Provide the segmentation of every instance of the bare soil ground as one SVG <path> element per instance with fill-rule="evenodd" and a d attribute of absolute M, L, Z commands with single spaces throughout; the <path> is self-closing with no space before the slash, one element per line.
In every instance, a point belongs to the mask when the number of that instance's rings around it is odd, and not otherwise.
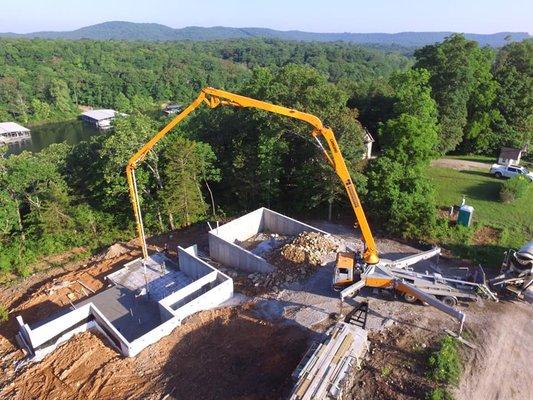
<path fill-rule="evenodd" d="M 487 303 L 480 305 L 468 303 L 466 331 L 463 335 L 479 347 L 475 350 L 465 346 L 460 347 L 463 360 L 461 379 L 458 386 L 451 389 L 456 400 L 482 400 L 527 399 L 533 391 L 533 383 L 530 377 L 530 364 L 533 354 L 531 347 L 533 326 L 533 313 L 530 304 L 510 302 Z M 454 329 L 454 324 L 450 319 L 432 308 L 419 305 L 404 305 L 409 307 L 393 318 L 393 324 L 387 329 L 369 333 L 370 351 L 361 369 L 356 375 L 355 383 L 350 392 L 350 398 L 363 400 L 410 399 L 423 399 L 436 386 L 427 376 L 427 361 L 431 352 L 437 349 L 437 343 L 444 335 L 443 328 Z M 371 299 L 369 306 L 374 313 L 382 314 L 380 300 Z M 396 306 L 388 305 L 389 311 Z"/>
<path fill-rule="evenodd" d="M 533 358 L 533 309 L 531 305 L 521 302 L 512 302 L 508 301 L 493 305 L 478 316 L 470 328 L 474 341 L 479 347 L 478 351 L 464 351 L 465 366 L 461 381 L 455 392 L 456 400 L 482 399 L 487 400 L 522 399 L 531 398 L 533 391 L 533 379 L 531 379 L 531 362 Z"/>
<path fill-rule="evenodd" d="M 75 336 L 39 363 L 29 364 L 15 371 L 17 363 L 24 355 L 13 342 L 16 329 L 15 315 L 22 315 L 29 323 L 34 322 L 69 304 L 70 297 L 83 298 L 88 287 L 94 290 L 104 287 L 103 277 L 139 254 L 131 242 L 113 247 L 88 261 L 76 262 L 42 272 L 0 290 L 0 302 L 10 310 L 10 321 L 0 324 L 0 398 L 5 399 L 174 399 L 281 399 L 291 385 L 290 374 L 307 348 L 312 332 L 282 312 L 276 318 L 264 319 L 258 311 L 257 301 L 234 308 L 224 308 L 195 314 L 171 334 L 133 358 L 123 358 L 101 338 L 89 332 Z M 355 373 L 355 382 L 348 396 L 354 399 L 424 399 L 434 385 L 426 376 L 426 359 L 444 333 L 443 328 L 455 330 L 458 323 L 433 308 L 409 304 L 368 290 L 364 295 L 369 304 L 370 351 L 360 371 Z M 478 351 L 463 347 L 464 369 L 461 381 L 453 393 L 457 399 L 523 399 L 533 392 L 533 380 L 529 378 L 533 324 L 533 309 L 530 304 L 506 302 L 461 303 L 459 307 L 467 314 L 466 337 L 479 346 Z M 306 307 L 299 302 L 316 301 L 307 312 L 312 313 L 313 307 L 327 310 L 336 303 L 321 283 L 330 277 L 325 266 L 309 279 L 309 284 L 292 283 L 267 302 L 269 306 L 286 301 L 289 313 Z M 167 247 L 173 252 L 177 243 L 186 246 L 196 243 L 205 251 L 207 244 L 206 226 L 194 227 L 151 239 L 151 246 Z M 334 224 L 310 223 L 334 234 L 336 239 L 346 241 L 353 249 L 362 247 L 351 228 Z M 420 250 L 388 239 L 377 239 L 385 258 L 395 259 Z M 450 264 L 461 267 L 465 264 L 454 260 Z M 326 319 L 322 329 L 329 325 Z"/>
<path fill-rule="evenodd" d="M 355 382 L 347 398 L 364 400 L 413 399 L 424 399 L 435 385 L 427 377 L 427 360 L 432 350 L 436 350 L 438 341 L 445 335 L 444 329 L 457 330 L 457 322 L 432 307 L 406 303 L 400 300 L 367 291 L 355 300 L 367 300 L 369 304 L 369 317 L 367 328 L 374 332 L 369 333 L 370 350 L 361 370 L 356 373 Z M 463 369 L 459 386 L 451 389 L 456 400 L 516 400 L 530 398 L 533 391 L 533 381 L 530 376 L 533 353 L 533 305 L 505 297 L 498 303 L 487 300 L 479 302 L 460 302 L 459 307 L 467 316 L 464 336 L 478 346 L 477 351 L 461 345 Z M 384 258 L 395 259 L 420 250 L 389 239 L 378 238 L 377 242 Z M 360 248 L 361 244 L 353 240 L 353 234 L 349 228 L 322 222 L 310 223 L 334 234 L 355 248 Z M 473 264 L 469 261 L 442 257 L 439 266 L 444 272 L 450 268 L 467 267 Z M 492 238 L 492 232 L 486 232 L 481 238 Z"/>
<path fill-rule="evenodd" d="M 290 375 L 300 360 L 307 347 L 307 333 L 298 327 L 267 323 L 256 318 L 248 310 L 224 308 L 200 313 L 192 317 L 180 328 L 134 358 L 124 358 L 106 344 L 106 340 L 88 332 L 77 335 L 48 356 L 41 363 L 34 363 L 17 373 L 8 367 L 1 379 L 3 388 L 0 392 L 0 399 L 159 399 L 163 398 L 180 399 L 270 399 L 279 398 L 291 387 Z"/>

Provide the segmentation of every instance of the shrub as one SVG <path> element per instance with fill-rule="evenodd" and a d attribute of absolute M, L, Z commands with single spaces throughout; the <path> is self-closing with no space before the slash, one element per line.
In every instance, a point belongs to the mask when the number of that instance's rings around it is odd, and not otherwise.
<path fill-rule="evenodd" d="M 4 305 L 0 305 L 0 323 L 4 322 L 8 320 L 8 311 Z"/>
<path fill-rule="evenodd" d="M 387 377 L 391 374 L 392 370 L 392 367 L 388 365 L 386 366 L 384 366 L 381 370 L 381 376 L 383 377 Z"/>
<path fill-rule="evenodd" d="M 461 225 L 455 225 L 451 224 L 449 220 L 439 218 L 436 223 L 431 233 L 432 238 L 436 239 L 445 244 L 462 244 L 467 245 L 470 243 L 474 233 L 474 230 L 468 227 Z"/>
<path fill-rule="evenodd" d="M 529 188 L 530 184 L 529 180 L 523 176 L 517 175 L 503 183 L 500 192 L 500 199 L 504 202 L 508 203 L 520 198 L 524 196 L 527 192 Z"/>
<path fill-rule="evenodd" d="M 15 267 L 15 271 L 19 276 L 24 278 L 29 276 L 31 274 L 31 270 L 29 266 L 25 264 L 17 264 Z"/>
<path fill-rule="evenodd" d="M 458 383 L 460 372 L 460 360 L 457 347 L 457 343 L 455 339 L 449 336 L 445 336 L 441 341 L 439 350 L 432 353 L 428 361 L 430 369 L 429 373 L 429 377 L 433 380 L 440 383 L 450 383 L 454 384 Z"/>
<path fill-rule="evenodd" d="M 449 392 L 444 388 L 439 387 L 434 389 L 426 396 L 427 400 L 453 400 L 453 398 Z"/>

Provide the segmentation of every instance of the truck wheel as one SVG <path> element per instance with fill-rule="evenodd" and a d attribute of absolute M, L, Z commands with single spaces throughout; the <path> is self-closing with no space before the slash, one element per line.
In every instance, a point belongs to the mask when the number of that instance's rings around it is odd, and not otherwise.
<path fill-rule="evenodd" d="M 448 306 L 452 307 L 456 306 L 458 302 L 456 297 L 450 296 L 446 296 L 442 298 L 442 302 Z"/>
<path fill-rule="evenodd" d="M 495 175 L 495 177 L 499 178 L 503 178 L 501 177 L 503 176 L 501 172 L 496 172 Z"/>
<path fill-rule="evenodd" d="M 418 299 L 414 296 L 407 293 L 403 293 L 405 294 L 403 296 L 405 301 L 409 303 L 415 303 L 417 300 Z"/>

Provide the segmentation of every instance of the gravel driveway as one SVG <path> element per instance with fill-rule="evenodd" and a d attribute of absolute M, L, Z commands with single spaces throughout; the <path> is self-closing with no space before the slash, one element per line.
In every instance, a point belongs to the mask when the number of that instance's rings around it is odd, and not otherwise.
<path fill-rule="evenodd" d="M 489 171 L 491 164 L 487 163 L 457 159 L 447 158 L 443 158 L 441 159 L 433 160 L 430 166 L 437 167 L 449 168 L 457 170 L 482 170 Z"/>

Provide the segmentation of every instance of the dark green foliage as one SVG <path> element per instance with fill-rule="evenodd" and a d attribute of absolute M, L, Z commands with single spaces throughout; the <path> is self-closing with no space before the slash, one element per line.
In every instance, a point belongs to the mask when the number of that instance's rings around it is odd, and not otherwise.
<path fill-rule="evenodd" d="M 199 220 L 205 216 L 208 210 L 208 206 L 204 199 L 201 189 L 204 183 L 204 178 L 218 176 L 218 170 L 213 168 L 213 163 L 216 158 L 209 145 L 192 141 L 182 137 L 177 137 L 170 146 L 165 149 L 164 185 L 160 192 L 161 201 L 168 213 L 174 216 L 173 220 L 176 227 L 186 226 Z"/>
<path fill-rule="evenodd" d="M 500 200 L 507 203 L 523 197 L 528 191 L 531 184 L 530 180 L 523 176 L 517 175 L 505 181 L 502 186 L 500 192 Z"/>
<path fill-rule="evenodd" d="M 468 246 L 470 243 L 475 230 L 469 227 L 452 223 L 448 220 L 439 218 L 436 223 L 433 230 L 432 229 L 431 237 L 437 239 L 439 242 L 449 246 L 454 245 L 463 245 Z"/>
<path fill-rule="evenodd" d="M 509 43 L 496 53 L 491 48 L 479 48 L 476 42 L 468 40 L 462 35 L 454 34 L 441 43 L 424 47 L 415 52 L 416 66 L 428 69 L 431 74 L 430 84 L 439 109 L 440 137 L 439 149 L 443 154 L 457 148 L 463 152 L 471 152 L 481 154 L 496 154 L 501 146 L 515 146 L 522 147 L 531 141 L 533 132 L 533 103 L 532 99 L 533 85 L 533 45 L 529 39 L 519 43 Z"/>
<path fill-rule="evenodd" d="M 188 104 L 202 87 L 209 86 L 237 91 L 250 74 L 250 68 L 263 66 L 279 68 L 289 63 L 307 64 L 317 69 L 332 81 L 368 79 L 380 75 L 387 76 L 393 71 L 408 64 L 407 58 L 397 53 L 386 53 L 345 44 L 304 44 L 287 42 L 258 40 L 226 42 L 143 43 L 84 41 L 0 39 L 0 120 L 15 120 L 26 122 L 74 118 L 78 113 L 77 106 L 113 107 L 126 112 L 139 111 L 144 112 L 156 106 L 155 101 L 175 101 Z"/>
<path fill-rule="evenodd" d="M 530 39 L 519 43 L 511 43 L 503 47 L 498 53 L 493 69 L 493 74 L 498 84 L 497 94 L 495 103 L 503 118 L 499 123 L 498 127 L 503 135 L 502 145 L 521 147 L 533 141 L 533 44 Z"/>
<path fill-rule="evenodd" d="M 254 208 L 261 205 L 292 211 L 307 212 L 324 206 L 330 202 L 347 204 L 343 188 L 333 170 L 312 138 L 310 125 L 274 114 L 251 110 L 226 108 L 218 111 L 201 113 L 187 125 L 194 131 L 193 137 L 210 143 L 221 164 L 222 182 L 214 191 L 223 193 L 222 202 L 238 210 Z M 255 69 L 252 78 L 244 87 L 241 94 L 315 114 L 334 130 L 349 167 L 359 185 L 365 181 L 358 171 L 361 167 L 362 145 L 363 132 L 354 112 L 346 107 L 347 95 L 336 86 L 328 82 L 325 77 L 310 67 L 290 64 L 278 70 L 262 68 Z M 327 215 L 325 208 L 322 215 Z"/>
<path fill-rule="evenodd" d="M 462 140 L 464 133 L 463 131 L 468 121 L 468 101 L 473 88 L 474 76 L 474 69 L 471 61 L 474 53 L 479 50 L 476 42 L 466 40 L 463 35 L 453 34 L 441 43 L 424 47 L 415 52 L 416 63 L 414 67 L 427 69 L 431 74 L 430 83 L 434 97 L 439 107 L 440 140 L 439 145 L 440 152 L 445 153 L 456 148 Z"/>
<path fill-rule="evenodd" d="M 28 265 L 44 256 L 64 251 L 76 246 L 84 246 L 93 249 L 133 235 L 131 209 L 124 171 L 125 165 L 132 154 L 153 135 L 157 128 L 155 122 L 141 114 L 116 120 L 114 130 L 94 139 L 89 143 L 82 143 L 72 148 L 64 144 L 54 144 L 37 154 L 27 152 L 0 159 L 0 227 L 0 270 L 13 271 L 22 277 L 32 273 Z M 159 167 L 164 147 L 159 147 L 150 152 L 136 173 L 147 233 L 160 232 L 192 223 L 205 216 L 208 207 L 203 199 L 207 182 L 219 180 L 219 172 L 212 164 L 217 160 L 208 145 L 179 138 L 165 153 L 165 168 Z"/>

